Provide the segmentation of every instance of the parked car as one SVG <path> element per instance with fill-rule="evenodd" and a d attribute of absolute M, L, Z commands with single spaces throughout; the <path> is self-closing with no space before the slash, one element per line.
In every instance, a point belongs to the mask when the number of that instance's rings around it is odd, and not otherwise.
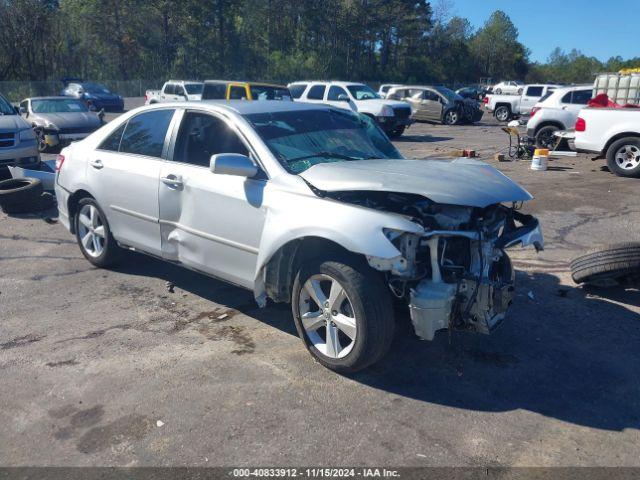
<path fill-rule="evenodd" d="M 480 87 L 464 87 L 457 90 L 456 89 L 456 93 L 462 97 L 462 98 L 476 100 L 481 102 L 484 97 L 488 93 L 486 88 Z"/>
<path fill-rule="evenodd" d="M 145 93 L 145 104 L 163 103 L 181 101 L 200 101 L 202 98 L 203 82 L 180 80 L 170 80 L 164 83 L 161 90 L 147 90 Z"/>
<path fill-rule="evenodd" d="M 378 90 L 378 95 L 382 98 L 386 98 L 389 89 L 394 87 L 398 87 L 402 85 L 400 84 L 381 84 Z"/>
<path fill-rule="evenodd" d="M 499 95 L 503 94 L 520 95 L 523 93 L 524 88 L 524 84 L 520 82 L 516 81 L 502 81 L 492 87 L 492 93 Z"/>
<path fill-rule="evenodd" d="M 554 133 L 561 130 L 568 130 L 573 128 L 580 112 L 587 104 L 592 97 L 593 89 L 592 85 L 577 85 L 579 86 L 564 87 L 549 91 L 531 110 L 531 115 L 527 123 L 527 135 L 534 140 L 537 147 L 542 148 L 552 148 L 558 143 Z"/>
<path fill-rule="evenodd" d="M 595 108 L 589 107 L 581 110 L 575 125 L 575 146 L 578 151 L 590 153 L 605 157 L 610 170 L 618 176 L 640 178 L 640 108 Z"/>
<path fill-rule="evenodd" d="M 556 85 L 547 85 L 538 84 L 534 85 L 526 85 L 521 96 L 492 94 L 485 96 L 484 101 L 485 107 L 489 112 L 493 112 L 496 119 L 500 121 L 505 122 L 523 115 L 529 115 L 533 107 L 544 97 L 551 91 L 559 87 Z"/>
<path fill-rule="evenodd" d="M 97 111 L 102 110 L 112 112 L 122 112 L 124 109 L 124 101 L 122 97 L 109 91 L 105 86 L 98 83 L 91 82 L 87 82 L 77 79 L 70 80 L 68 79 L 63 79 L 65 86 L 60 95 L 76 98 L 82 100 L 87 106 L 91 110 Z"/>
<path fill-rule="evenodd" d="M 0 94 L 0 169 L 4 175 L 8 166 L 31 166 L 39 163 L 39 154 L 35 135 L 29 124 L 18 115 L 18 109 L 14 107 L 5 97 Z"/>
<path fill-rule="evenodd" d="M 302 102 L 188 102 L 141 107 L 121 116 L 91 136 L 64 149 L 58 159 L 57 194 L 60 222 L 75 235 L 82 254 L 95 266 L 106 267 L 116 261 L 123 248 L 145 252 L 251 290 L 261 307 L 268 300 L 290 303 L 297 331 L 311 354 L 324 366 L 342 372 L 359 370 L 379 360 L 390 347 L 394 329 L 392 298 L 408 303 L 413 327 L 419 337 L 431 340 L 437 330 L 453 327 L 487 333 L 501 323 L 514 296 L 514 271 L 505 249 L 515 245 L 542 247 L 543 240 L 537 220 L 509 206 L 532 198 L 530 194 L 491 166 L 468 158 L 451 161 L 405 160 L 370 118 L 345 109 Z"/>
<path fill-rule="evenodd" d="M 405 129 L 413 123 L 411 116 L 411 106 L 406 102 L 380 98 L 378 94 L 368 86 L 360 83 L 329 81 L 310 81 L 308 82 L 295 82 L 288 85 L 289 89 L 295 92 L 293 98 L 297 101 L 312 103 L 322 103 L 336 107 L 355 111 L 370 117 L 382 128 L 389 137 L 394 138 L 400 137 L 404 133 Z"/>
<path fill-rule="evenodd" d="M 280 85 L 252 82 L 225 81 L 223 80 L 206 80 L 204 84 L 202 95 L 202 100 L 278 100 L 291 101 L 292 97 L 287 87 Z"/>
<path fill-rule="evenodd" d="M 78 99 L 66 97 L 33 97 L 25 99 L 20 102 L 20 112 L 25 120 L 31 125 L 36 136 L 39 151 L 44 152 L 52 148 L 65 146 L 72 141 L 83 139 L 104 124 L 102 114 L 90 111 L 83 102 Z"/>
<path fill-rule="evenodd" d="M 466 123 L 474 123 L 481 120 L 483 112 L 475 100 L 465 99 L 446 87 L 440 86 L 403 86 L 390 89 L 387 98 L 398 99 L 408 102 L 412 109 L 412 118 L 416 120 L 436 122 L 451 125 Z"/>

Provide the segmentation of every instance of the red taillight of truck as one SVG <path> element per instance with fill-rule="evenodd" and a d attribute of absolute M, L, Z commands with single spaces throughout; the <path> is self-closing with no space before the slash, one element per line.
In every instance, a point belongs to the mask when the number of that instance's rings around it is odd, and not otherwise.
<path fill-rule="evenodd" d="M 579 116 L 576 122 L 575 127 L 576 132 L 582 132 L 586 131 L 586 123 L 584 119 L 580 117 Z"/>

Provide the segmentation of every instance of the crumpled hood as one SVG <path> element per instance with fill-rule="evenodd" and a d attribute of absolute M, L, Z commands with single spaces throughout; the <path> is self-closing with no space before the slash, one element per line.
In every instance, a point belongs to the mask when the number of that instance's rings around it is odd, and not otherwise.
<path fill-rule="evenodd" d="M 40 125 L 44 124 L 46 120 L 60 129 L 67 128 L 90 127 L 95 126 L 97 129 L 101 124 L 100 120 L 97 114 L 93 112 L 67 112 L 63 113 L 37 113 L 30 117 L 31 120 Z"/>
<path fill-rule="evenodd" d="M 17 115 L 0 115 L 0 132 L 13 132 L 30 128 L 30 126 L 21 116 Z"/>
<path fill-rule="evenodd" d="M 372 160 L 346 161 L 316 164 L 300 174 L 305 180 L 318 189 L 326 191 L 381 191 L 411 193 L 424 196 L 437 203 L 478 207 L 482 208 L 496 203 L 516 201 L 527 201 L 533 198 L 531 194 L 493 167 L 485 163 L 461 157 L 452 161 L 436 160 Z"/>

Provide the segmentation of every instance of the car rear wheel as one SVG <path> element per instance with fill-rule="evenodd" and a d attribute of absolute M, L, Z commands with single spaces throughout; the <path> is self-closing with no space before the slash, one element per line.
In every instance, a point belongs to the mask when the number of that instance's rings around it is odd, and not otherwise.
<path fill-rule="evenodd" d="M 509 107 L 505 106 L 499 106 L 495 111 L 495 115 L 496 119 L 502 122 L 504 122 L 508 121 L 511 117 L 511 111 Z"/>
<path fill-rule="evenodd" d="M 80 200 L 75 217 L 75 229 L 77 241 L 82 253 L 89 262 L 98 267 L 106 267 L 116 262 L 118 259 L 122 250 L 117 244 L 111 233 L 106 217 L 96 201 L 92 198 L 84 198 Z"/>
<path fill-rule="evenodd" d="M 539 129 L 535 136 L 535 143 L 537 148 L 541 148 L 546 149 L 553 150 L 558 142 L 554 134 L 556 132 L 560 130 L 560 128 L 552 125 L 548 125 Z"/>
<path fill-rule="evenodd" d="M 405 130 L 405 126 L 400 126 L 390 131 L 388 136 L 391 138 L 398 138 L 402 136 Z"/>
<path fill-rule="evenodd" d="M 495 94 L 499 95 L 502 94 L 502 90 L 503 89 L 499 88 L 495 90 Z"/>
<path fill-rule="evenodd" d="M 626 137 L 614 142 L 607 151 L 607 163 L 610 170 L 618 176 L 629 177 L 640 177 L 640 138 L 634 137 Z"/>
<path fill-rule="evenodd" d="M 358 371 L 380 360 L 387 352 L 393 339 L 394 323 L 391 300 L 382 278 L 367 265 L 345 259 L 311 261 L 301 268 L 296 277 L 292 293 L 292 310 L 298 334 L 313 357 L 324 366 L 332 370 L 344 373 Z"/>

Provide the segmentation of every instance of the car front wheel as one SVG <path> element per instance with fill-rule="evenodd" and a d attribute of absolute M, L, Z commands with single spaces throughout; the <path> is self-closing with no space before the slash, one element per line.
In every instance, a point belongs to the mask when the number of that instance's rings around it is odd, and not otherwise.
<path fill-rule="evenodd" d="M 84 198 L 80 200 L 75 216 L 75 229 L 77 241 L 82 253 L 89 262 L 98 267 L 106 267 L 114 263 L 118 260 L 121 250 L 112 235 L 105 215 L 97 203 L 93 198 Z"/>
<path fill-rule="evenodd" d="M 450 111 L 446 112 L 444 117 L 443 122 L 446 125 L 454 125 L 458 123 L 460 119 L 459 113 L 457 111 L 453 110 L 448 110 Z"/>
<path fill-rule="evenodd" d="M 380 360 L 387 352 L 393 339 L 394 321 L 390 296 L 381 276 L 367 265 L 345 259 L 310 261 L 300 269 L 294 283 L 292 295 L 292 309 L 297 331 L 312 356 L 325 367 L 338 372 L 347 373 L 361 370 Z"/>

